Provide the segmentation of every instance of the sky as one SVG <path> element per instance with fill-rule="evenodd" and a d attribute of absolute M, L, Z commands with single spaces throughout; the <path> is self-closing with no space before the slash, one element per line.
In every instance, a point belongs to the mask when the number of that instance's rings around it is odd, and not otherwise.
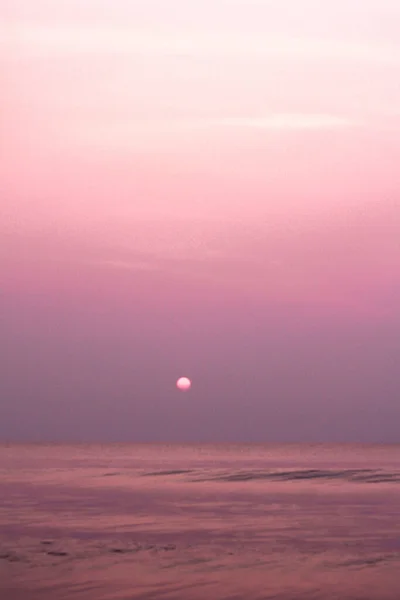
<path fill-rule="evenodd" d="M 396 0 L 87 0 L 0 0 L 0 369 L 0 439 L 28 441 L 325 442 L 399 442 L 400 396 L 400 173 L 397 160 L 400 155 L 400 3 Z M 191 377 L 191 391 L 180 393 L 174 385 L 179 376 Z"/>

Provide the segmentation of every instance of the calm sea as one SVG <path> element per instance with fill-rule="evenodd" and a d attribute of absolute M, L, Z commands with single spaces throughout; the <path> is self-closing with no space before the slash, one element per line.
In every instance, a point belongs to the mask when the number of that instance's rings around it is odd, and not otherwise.
<path fill-rule="evenodd" d="M 0 598 L 6 600 L 132 600 L 136 599 L 217 600 L 298 600 L 400 600 L 400 446 L 252 445 L 9 445 L 0 445 Z"/>

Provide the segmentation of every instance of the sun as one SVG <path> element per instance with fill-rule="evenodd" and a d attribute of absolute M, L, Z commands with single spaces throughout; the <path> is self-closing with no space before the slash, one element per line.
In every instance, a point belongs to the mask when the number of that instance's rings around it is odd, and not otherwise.
<path fill-rule="evenodd" d="M 177 380 L 176 384 L 177 388 L 182 391 L 188 391 L 191 387 L 191 381 L 189 378 L 185 377 L 181 377 Z"/>

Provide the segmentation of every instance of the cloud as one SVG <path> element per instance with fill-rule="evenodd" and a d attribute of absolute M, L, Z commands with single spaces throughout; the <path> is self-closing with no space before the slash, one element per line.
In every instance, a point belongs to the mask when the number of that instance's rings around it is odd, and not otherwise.
<path fill-rule="evenodd" d="M 68 55 L 97 54 L 153 55 L 162 56 L 175 55 L 193 57 L 203 56 L 218 57 L 267 57 L 276 56 L 315 60 L 336 59 L 386 63 L 396 65 L 400 63 L 400 54 L 398 45 L 382 45 L 333 39 L 318 39 L 310 37 L 297 37 L 278 35 L 221 31 L 214 33 L 207 31 L 194 31 L 187 35 L 174 31 L 156 31 L 137 29 L 128 27 L 108 26 L 84 27 L 76 25 L 46 25 L 35 23 L 0 23 L 0 35 L 3 47 L 28 53 L 30 57 L 49 55 L 53 57 Z"/>
<path fill-rule="evenodd" d="M 348 118 L 327 114 L 320 114 L 306 113 L 302 114 L 280 113 L 275 113 L 264 117 L 248 118 L 243 118 L 225 119 L 220 121 L 220 125 L 225 125 L 229 127 L 239 127 L 261 129 L 327 129 L 353 126 L 357 123 Z"/>
<path fill-rule="evenodd" d="M 158 264 L 155 262 L 146 261 L 142 260 L 122 261 L 118 260 L 105 260 L 97 263 L 98 265 L 115 269 L 133 271 L 151 271 L 158 270 L 159 268 Z"/>
<path fill-rule="evenodd" d="M 172 147 L 184 143 L 192 144 L 194 139 L 198 142 L 205 134 L 208 140 L 209 131 L 231 133 L 238 131 L 257 131 L 261 135 L 268 131 L 307 131 L 340 130 L 363 126 L 363 123 L 344 116 L 314 113 L 271 113 L 263 116 L 250 116 L 212 119 L 206 118 L 148 120 L 150 121 L 134 120 L 121 122 L 76 124 L 76 127 L 70 125 L 63 133 L 74 145 L 103 147 L 108 149 L 125 147 L 130 148 L 137 147 L 143 151 L 147 148 L 152 149 L 162 146 Z"/>

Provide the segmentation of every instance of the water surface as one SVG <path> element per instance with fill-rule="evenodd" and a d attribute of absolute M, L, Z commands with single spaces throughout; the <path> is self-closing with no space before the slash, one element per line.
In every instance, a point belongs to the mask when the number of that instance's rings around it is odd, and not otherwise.
<path fill-rule="evenodd" d="M 0 449 L 0 597 L 10 600 L 125 600 L 161 598 L 181 600 L 214 599 L 400 600 L 400 446 L 250 445 L 3 445 Z"/>

